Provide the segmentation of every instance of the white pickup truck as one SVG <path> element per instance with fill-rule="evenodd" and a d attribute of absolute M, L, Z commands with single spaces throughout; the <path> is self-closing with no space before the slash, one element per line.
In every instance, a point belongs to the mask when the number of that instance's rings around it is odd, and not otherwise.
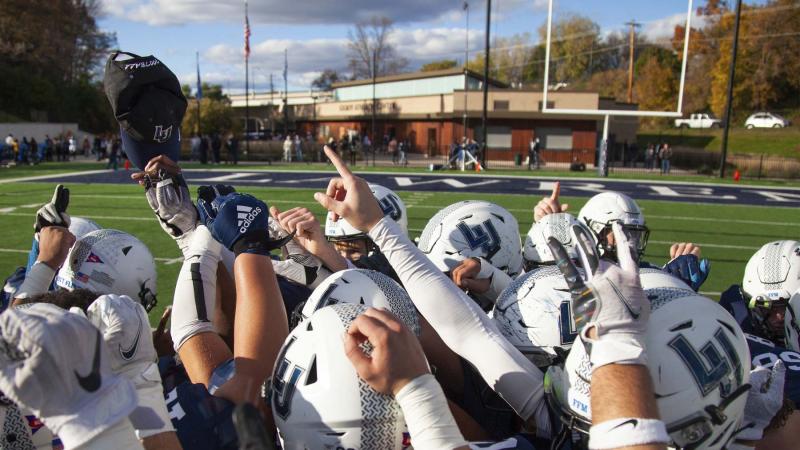
<path fill-rule="evenodd" d="M 687 118 L 676 119 L 674 123 L 676 128 L 719 128 L 721 125 L 721 121 L 706 113 L 699 113 L 695 114 L 692 114 Z"/>

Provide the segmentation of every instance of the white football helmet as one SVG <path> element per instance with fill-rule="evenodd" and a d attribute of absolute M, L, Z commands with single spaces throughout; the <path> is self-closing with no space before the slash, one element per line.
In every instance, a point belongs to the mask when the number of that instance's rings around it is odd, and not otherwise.
<path fill-rule="evenodd" d="M 69 290 L 78 289 L 87 289 L 99 295 L 108 294 L 126 295 L 131 298 L 138 301 L 149 311 L 156 305 L 157 279 L 155 263 L 152 255 L 146 245 L 130 234 L 112 229 L 101 229 L 90 233 L 77 240 L 71 249 L 65 263 L 56 275 L 56 285 Z"/>
<path fill-rule="evenodd" d="M 102 229 L 102 227 L 95 222 L 89 219 L 78 217 L 72 216 L 70 222 L 69 231 L 78 239 L 93 231 Z"/>
<path fill-rule="evenodd" d="M 319 310 L 289 334 L 278 356 L 272 378 L 270 398 L 283 449 L 291 450 L 322 449 L 403 449 L 409 446 L 409 437 L 401 409 L 392 396 L 378 393 L 359 377 L 354 367 L 345 354 L 341 337 L 355 318 L 366 310 L 366 306 L 349 304 L 335 304 Z"/>
<path fill-rule="evenodd" d="M 611 191 L 613 192 L 604 192 L 591 197 L 579 212 L 578 219 L 588 225 L 595 235 L 602 253 L 606 255 L 615 255 L 615 246 L 609 244 L 606 238 L 611 230 L 611 223 L 616 222 L 621 223 L 631 242 L 636 244 L 639 256 L 644 253 L 649 235 L 649 230 L 646 226 L 644 216 L 640 208 L 633 199 L 625 194 Z"/>
<path fill-rule="evenodd" d="M 678 278 L 662 270 L 655 267 L 641 267 L 639 271 L 641 285 L 643 289 L 668 288 L 677 289 L 692 290 L 691 287 Z"/>
<path fill-rule="evenodd" d="M 399 224 L 404 233 L 408 234 L 408 220 L 406 207 L 398 195 L 393 191 L 380 185 L 374 184 L 369 185 L 371 191 L 375 197 L 385 216 L 388 216 Z M 358 230 L 351 225 L 345 220 L 341 218 L 335 221 L 333 219 L 333 213 L 329 212 L 326 218 L 325 231 L 325 236 L 332 241 L 336 241 L 357 239 L 366 237 L 365 233 Z"/>
<path fill-rule="evenodd" d="M 571 295 L 560 269 L 553 265 L 541 267 L 522 275 L 511 283 L 501 294 L 495 304 L 492 314 L 493 320 L 505 338 L 538 367 L 547 367 L 566 355 L 577 335 L 571 311 Z"/>
<path fill-rule="evenodd" d="M 472 257 L 483 257 L 495 267 L 514 277 L 522 270 L 522 258 L 518 224 L 516 218 L 507 210 L 495 204 L 483 201 L 473 201 L 469 200 L 453 204 L 441 210 L 429 220 L 420 237 L 419 248 L 442 272 L 448 272 L 455 268 L 462 260 Z"/>
<path fill-rule="evenodd" d="M 298 319 L 302 322 L 312 316 L 314 312 L 330 305 L 342 303 L 363 305 L 367 307 L 386 308 L 410 326 L 414 334 L 419 334 L 419 320 L 417 312 L 407 292 L 396 282 L 388 276 L 376 271 L 363 269 L 350 269 L 337 272 L 328 277 L 314 290 L 305 303 Z"/>
<path fill-rule="evenodd" d="M 724 449 L 733 439 L 742 419 L 749 390 L 750 356 L 745 336 L 732 316 L 717 303 L 686 289 L 657 288 L 645 290 L 652 308 L 646 335 L 648 365 L 661 418 L 665 424 L 671 439 L 670 446 L 680 448 L 707 449 Z M 586 433 L 591 425 L 591 406 L 589 393 L 591 376 L 591 365 L 583 341 L 578 337 L 573 345 L 564 367 L 551 366 L 545 377 L 546 398 L 552 409 L 569 428 Z"/>
<path fill-rule="evenodd" d="M 764 245 L 751 257 L 746 266 L 742 285 L 744 293 L 749 299 L 748 305 L 752 312 L 752 316 L 757 333 L 763 337 L 779 341 L 783 336 L 785 326 L 781 325 L 770 324 L 769 316 L 772 308 L 784 308 L 793 294 L 800 288 L 800 242 L 791 240 L 784 240 L 771 242 Z"/>
<path fill-rule="evenodd" d="M 523 248 L 523 257 L 526 271 L 530 271 L 536 266 L 544 264 L 553 264 L 555 260 L 549 247 L 547 241 L 549 237 L 555 237 L 564 247 L 572 259 L 578 259 L 577 243 L 573 238 L 571 227 L 577 225 L 588 230 L 587 226 L 568 213 L 556 213 L 547 215 L 533 224 L 527 234 Z M 587 236 L 595 236 L 590 231 Z"/>
<path fill-rule="evenodd" d="M 784 317 L 785 339 L 786 347 L 787 347 L 796 352 L 800 352 L 800 290 L 799 290 L 793 294 L 788 303 Z"/>

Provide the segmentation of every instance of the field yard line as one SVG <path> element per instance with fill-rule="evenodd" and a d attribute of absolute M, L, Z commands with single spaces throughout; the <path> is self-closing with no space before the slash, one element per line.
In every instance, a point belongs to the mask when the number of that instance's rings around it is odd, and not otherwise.
<path fill-rule="evenodd" d="M 726 222 L 746 224 L 761 225 L 788 226 L 797 226 L 799 223 L 787 222 L 759 221 L 755 220 L 731 219 L 707 218 L 679 216 L 671 216 L 649 215 L 645 214 L 645 218 L 647 219 L 651 218 L 656 219 L 676 220 L 693 221 L 716 222 L 722 221 Z"/>
<path fill-rule="evenodd" d="M 164 263 L 167 265 L 175 264 L 176 263 L 181 262 L 185 259 L 183 257 L 173 258 L 167 258 L 157 257 L 153 260 Z M 15 253 L 28 254 L 31 250 L 0 248 L 0 253 Z"/>
<path fill-rule="evenodd" d="M 33 181 L 50 179 L 56 177 L 68 177 L 97 174 L 104 173 L 108 171 L 104 169 L 99 170 L 87 171 L 72 172 L 58 173 L 43 175 L 24 177 L 5 179 L 0 179 L 0 184 L 5 184 L 19 182 Z"/>

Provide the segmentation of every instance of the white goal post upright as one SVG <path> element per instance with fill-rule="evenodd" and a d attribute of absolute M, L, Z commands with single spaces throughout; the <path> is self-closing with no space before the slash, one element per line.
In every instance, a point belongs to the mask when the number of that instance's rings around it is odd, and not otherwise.
<path fill-rule="evenodd" d="M 550 59 L 553 7 L 554 0 L 548 0 L 548 7 L 546 29 L 546 38 L 542 109 L 541 113 L 550 114 L 564 114 L 581 115 L 602 116 L 604 120 L 602 139 L 598 160 L 603 159 L 596 164 L 600 176 L 607 176 L 607 153 L 609 117 L 614 116 L 657 117 L 675 118 L 683 116 L 682 107 L 685 79 L 687 67 L 689 43 L 694 0 L 688 0 L 683 47 L 683 51 L 677 103 L 675 111 L 652 111 L 630 110 L 557 108 L 548 108 L 548 100 Z"/>

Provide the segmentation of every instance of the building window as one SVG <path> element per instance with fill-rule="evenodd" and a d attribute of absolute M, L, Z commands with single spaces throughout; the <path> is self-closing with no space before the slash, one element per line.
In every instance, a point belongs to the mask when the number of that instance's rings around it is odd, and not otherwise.
<path fill-rule="evenodd" d="M 547 104 L 547 108 L 549 109 L 553 109 L 555 106 L 554 101 L 548 101 Z M 540 101 L 538 103 L 538 110 L 541 111 L 543 110 L 543 103 L 544 102 Z"/>
<path fill-rule="evenodd" d="M 508 111 L 509 109 L 509 101 L 507 100 L 495 100 L 493 104 L 493 109 L 496 111 Z"/>
<path fill-rule="evenodd" d="M 488 126 L 487 141 L 488 147 L 494 150 L 510 150 L 512 145 L 512 131 L 511 127 L 503 126 Z M 477 136 L 482 136 L 482 134 L 478 134 Z"/>
<path fill-rule="evenodd" d="M 572 150 L 573 146 L 573 139 L 572 130 L 569 128 L 539 128 L 535 129 L 535 136 L 539 138 L 542 146 L 542 148 L 549 150 Z"/>

